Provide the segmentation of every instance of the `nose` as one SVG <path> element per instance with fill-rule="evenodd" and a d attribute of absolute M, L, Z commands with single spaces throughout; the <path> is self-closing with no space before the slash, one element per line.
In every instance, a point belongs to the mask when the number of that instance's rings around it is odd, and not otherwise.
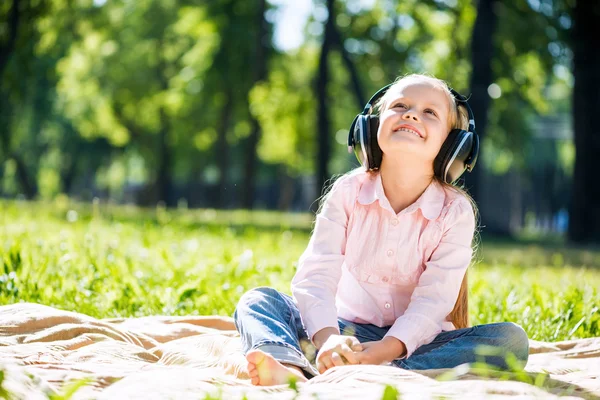
<path fill-rule="evenodd" d="M 412 109 L 406 110 L 402 117 L 404 119 L 406 119 L 418 121 L 418 118 L 419 120 L 417 113 Z"/>

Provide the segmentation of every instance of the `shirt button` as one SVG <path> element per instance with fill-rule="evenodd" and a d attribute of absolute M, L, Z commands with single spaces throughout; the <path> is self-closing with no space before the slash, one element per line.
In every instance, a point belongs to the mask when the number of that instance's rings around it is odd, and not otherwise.
<path fill-rule="evenodd" d="M 382 279 L 383 282 L 388 282 L 389 280 L 390 279 L 386 276 L 385 275 Z"/>
<path fill-rule="evenodd" d="M 399 222 L 398 219 L 395 218 L 391 220 L 391 224 L 394 226 L 398 225 Z"/>
<path fill-rule="evenodd" d="M 387 309 L 389 309 L 391 306 L 391 304 L 389 303 L 385 303 L 384 307 Z"/>
<path fill-rule="evenodd" d="M 390 250 L 387 251 L 387 256 L 389 257 L 393 256 L 394 252 L 394 251 L 390 249 Z"/>

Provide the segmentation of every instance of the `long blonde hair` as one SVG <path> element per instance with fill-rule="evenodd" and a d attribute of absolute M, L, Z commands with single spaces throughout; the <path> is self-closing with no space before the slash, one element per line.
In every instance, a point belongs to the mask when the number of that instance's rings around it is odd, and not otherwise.
<path fill-rule="evenodd" d="M 450 106 L 449 121 L 449 129 L 462 129 L 467 130 L 469 122 L 468 113 L 464 106 L 459 106 L 457 102 L 452 94 L 448 85 L 445 81 L 431 76 L 420 74 L 409 74 L 398 78 L 386 93 L 375 105 L 374 107 L 377 112 L 385 108 L 388 99 L 387 93 L 392 93 L 392 89 L 396 87 L 412 83 L 426 83 L 435 88 L 441 89 L 447 97 Z M 464 277 L 453 309 L 449 315 L 449 318 L 457 329 L 464 328 L 469 326 L 468 304 L 468 273 L 466 272 Z M 474 200 L 464 188 L 456 185 L 446 183 L 438 177 L 433 177 L 437 182 L 447 190 L 456 192 L 468 199 L 471 204 L 477 222 L 479 218 L 478 208 Z M 476 255 L 479 241 L 478 229 L 476 228 L 474 234 L 474 239 L 472 245 L 474 255 Z"/>

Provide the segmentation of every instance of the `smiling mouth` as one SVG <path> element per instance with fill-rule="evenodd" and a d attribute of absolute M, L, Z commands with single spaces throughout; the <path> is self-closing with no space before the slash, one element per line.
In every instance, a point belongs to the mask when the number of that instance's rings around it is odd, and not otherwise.
<path fill-rule="evenodd" d="M 392 131 L 396 132 L 401 131 L 411 133 L 420 138 L 423 139 L 423 137 L 420 132 L 413 128 L 407 125 L 402 125 Z"/>

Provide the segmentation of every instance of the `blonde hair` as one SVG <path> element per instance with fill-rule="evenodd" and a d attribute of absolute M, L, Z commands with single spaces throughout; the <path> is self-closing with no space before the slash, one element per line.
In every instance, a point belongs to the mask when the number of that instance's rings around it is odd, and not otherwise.
<path fill-rule="evenodd" d="M 412 83 L 416 84 L 421 83 L 428 84 L 434 88 L 441 90 L 446 95 L 450 108 L 448 123 L 450 129 L 458 128 L 466 130 L 469 122 L 468 113 L 465 107 L 459 107 L 455 98 L 451 92 L 450 88 L 446 82 L 440 79 L 430 76 L 422 74 L 410 74 L 405 76 L 397 78 L 390 88 L 386 92 L 374 105 L 374 109 L 379 112 L 385 108 L 389 98 L 389 94 L 393 93 L 393 89 L 400 87 L 403 87 Z"/>
<path fill-rule="evenodd" d="M 393 84 L 374 106 L 375 111 L 379 112 L 385 108 L 389 98 L 388 93 L 392 93 L 395 88 L 402 87 L 414 83 L 423 83 L 431 85 L 434 88 L 439 89 L 446 95 L 450 108 L 448 121 L 449 129 L 459 129 L 468 130 L 469 119 L 467 110 L 465 106 L 459 106 L 447 83 L 440 79 L 430 76 L 422 74 L 410 74 L 405 76 L 397 78 Z M 468 305 L 468 273 L 466 272 L 462 282 L 456 302 L 453 309 L 449 315 L 449 318 L 458 330 L 469 326 Z M 434 176 L 435 181 L 447 190 L 452 191 L 461 195 L 468 199 L 474 211 L 476 223 L 479 219 L 478 207 L 473 199 L 466 190 L 462 187 L 447 183 L 436 176 Z M 473 254 L 476 254 L 480 238 L 479 238 L 477 226 L 474 233 L 473 248 Z"/>

